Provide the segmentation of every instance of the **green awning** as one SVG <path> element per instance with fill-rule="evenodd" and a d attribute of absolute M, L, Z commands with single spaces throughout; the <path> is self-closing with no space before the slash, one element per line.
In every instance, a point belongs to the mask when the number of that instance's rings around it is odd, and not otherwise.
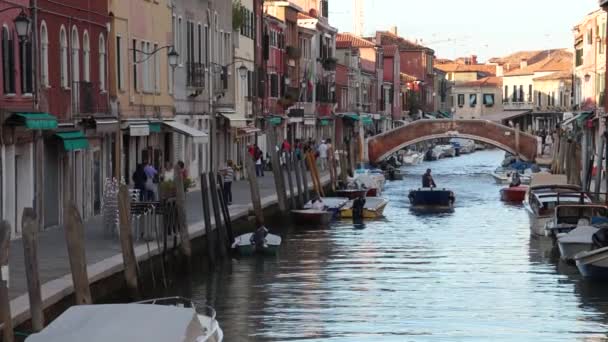
<path fill-rule="evenodd" d="M 438 111 L 438 114 L 440 114 L 436 117 L 443 116 L 445 118 L 451 118 L 451 117 L 450 113 L 449 113 L 442 111 Z"/>
<path fill-rule="evenodd" d="M 361 121 L 363 125 L 373 125 L 373 119 L 370 117 L 366 116 L 361 118 Z"/>
<path fill-rule="evenodd" d="M 590 112 L 583 112 L 576 116 L 577 124 L 580 126 L 582 126 L 585 121 L 594 116 L 595 113 L 592 111 L 588 111 Z"/>
<path fill-rule="evenodd" d="M 149 123 L 149 132 L 152 133 L 161 133 L 161 123 L 159 122 L 151 122 L 153 123 Z"/>
<path fill-rule="evenodd" d="M 320 121 L 320 125 L 323 126 L 328 126 L 329 124 L 329 120 L 327 119 L 321 119 Z"/>
<path fill-rule="evenodd" d="M 282 118 L 280 117 L 273 117 L 269 118 L 269 123 L 273 125 L 280 125 L 282 121 Z"/>
<path fill-rule="evenodd" d="M 343 114 L 343 117 L 346 118 L 353 119 L 351 120 L 358 121 L 359 119 L 359 115 L 355 113 L 347 113 Z"/>
<path fill-rule="evenodd" d="M 67 132 L 60 132 L 55 135 L 63 140 L 63 144 L 66 151 L 71 151 L 83 149 L 87 149 L 89 146 L 88 140 L 81 131 L 71 131 Z"/>
<path fill-rule="evenodd" d="M 22 124 L 29 129 L 36 130 L 53 130 L 57 128 L 58 124 L 57 118 L 51 114 L 45 113 L 16 113 L 16 116 L 20 118 L 23 121 Z"/>

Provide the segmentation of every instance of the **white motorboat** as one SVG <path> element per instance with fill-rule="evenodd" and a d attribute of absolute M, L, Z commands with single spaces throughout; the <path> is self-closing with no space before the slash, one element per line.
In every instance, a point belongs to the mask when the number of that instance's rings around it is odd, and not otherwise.
<path fill-rule="evenodd" d="M 581 275 L 587 278 L 599 278 L 604 279 L 608 278 L 608 247 L 602 247 L 604 248 L 595 249 L 590 251 L 577 253 L 574 258 L 576 265 Z"/>
<path fill-rule="evenodd" d="M 246 233 L 235 238 L 232 248 L 237 250 L 241 256 L 250 256 L 255 254 L 272 255 L 276 255 L 280 247 L 282 240 L 280 236 L 272 234 L 268 234 L 265 238 L 265 242 L 264 246 L 258 246 L 252 241 L 252 237 L 254 233 Z"/>
<path fill-rule="evenodd" d="M 485 150 L 486 148 L 487 147 L 483 144 L 479 143 L 475 143 L 475 150 L 477 151 L 481 150 Z"/>
<path fill-rule="evenodd" d="M 403 164 L 406 165 L 411 165 L 409 166 L 417 165 L 423 162 L 424 160 L 424 154 L 422 153 L 417 152 L 413 151 L 414 152 L 409 152 L 405 155 L 403 157 Z"/>
<path fill-rule="evenodd" d="M 571 204 L 567 205 L 560 205 L 555 208 L 553 217 L 545 224 L 545 235 L 555 240 L 559 234 L 568 233 L 577 227 L 578 222 L 582 219 L 586 219 L 593 226 L 599 228 L 607 227 L 608 221 L 608 206 L 592 204 L 586 204 L 582 205 L 578 204 Z"/>
<path fill-rule="evenodd" d="M 581 219 L 577 227 L 568 233 L 564 233 L 558 234 L 557 239 L 561 259 L 565 261 L 572 261 L 575 255 L 581 252 L 593 250 L 593 242 L 592 237 L 599 229 L 590 225 L 589 221 L 585 219 Z"/>
<path fill-rule="evenodd" d="M 471 153 L 475 151 L 475 143 L 473 140 L 460 138 L 452 138 L 451 140 L 450 138 L 450 143 L 458 149 L 458 153 L 461 154 L 466 154 Z"/>
<path fill-rule="evenodd" d="M 497 184 L 505 185 L 510 184 L 512 179 L 512 174 L 519 171 L 507 168 L 499 167 L 491 174 L 495 180 Z M 531 173 L 520 174 L 520 179 L 521 183 L 525 185 L 530 184 L 531 177 Z"/>
<path fill-rule="evenodd" d="M 524 204 L 530 220 L 530 229 L 532 234 L 540 236 L 545 236 L 545 228 L 547 224 L 553 217 L 556 207 L 561 204 L 591 204 L 591 200 L 588 195 L 581 191 L 580 187 L 575 185 L 561 184 L 565 180 L 559 175 L 543 175 L 539 178 L 535 176 L 531 181 L 531 185 L 526 195 Z M 545 186 L 544 182 L 538 181 L 540 179 L 551 181 L 557 182 Z M 542 185 L 532 185 L 534 184 L 544 184 Z"/>
<path fill-rule="evenodd" d="M 434 148 L 436 148 L 441 151 L 440 154 L 440 158 L 447 158 L 445 157 L 451 158 L 456 156 L 456 149 L 451 144 L 449 145 L 438 145 Z"/>
<path fill-rule="evenodd" d="M 183 342 L 219 342 L 223 340 L 223 333 L 215 317 L 215 311 L 209 307 L 197 307 L 189 300 L 177 297 L 152 300 L 138 303 L 124 304 L 83 305 L 72 306 L 41 331 L 26 338 L 25 342 L 130 342 L 135 341 L 158 342 L 176 341 Z M 204 309 L 205 314 L 197 313 Z"/>

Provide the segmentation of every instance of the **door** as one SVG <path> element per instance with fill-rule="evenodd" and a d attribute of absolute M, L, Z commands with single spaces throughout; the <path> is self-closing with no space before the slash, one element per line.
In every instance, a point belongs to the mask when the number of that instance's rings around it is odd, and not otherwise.
<path fill-rule="evenodd" d="M 60 194 L 59 187 L 60 182 L 59 175 L 59 169 L 60 169 L 58 144 L 53 142 L 49 143 L 45 143 L 44 154 L 45 171 L 44 178 L 44 222 L 45 228 L 54 227 L 59 225 Z"/>

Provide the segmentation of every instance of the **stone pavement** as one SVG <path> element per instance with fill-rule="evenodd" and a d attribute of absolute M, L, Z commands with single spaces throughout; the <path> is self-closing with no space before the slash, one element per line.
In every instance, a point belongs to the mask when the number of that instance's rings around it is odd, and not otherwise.
<path fill-rule="evenodd" d="M 42 286 L 42 295 L 45 308 L 55 303 L 73 292 L 73 287 L 64 233 L 63 229 L 58 228 L 45 231 L 40 233 L 38 239 L 38 252 L 40 279 Z M 104 232 L 101 216 L 97 216 L 85 222 L 85 244 L 89 278 L 92 283 L 122 270 L 122 259 L 119 241 L 115 238 L 107 236 Z M 19 239 L 11 242 L 9 253 L 10 276 L 9 295 L 11 299 L 11 310 L 15 325 L 29 319 L 29 300 L 27 296 L 27 287 L 24 264 L 23 242 Z M 186 202 L 187 220 L 191 238 L 204 235 L 203 227 L 202 198 L 200 189 L 186 193 Z M 252 206 L 249 183 L 245 181 L 238 181 L 233 184 L 233 204 L 229 208 L 232 219 L 237 219 L 246 215 Z M 271 172 L 267 172 L 264 177 L 258 179 L 262 204 L 266 207 L 277 203 L 274 180 Z M 148 250 L 144 242 L 137 244 L 135 250 L 138 261 L 145 260 L 148 256 Z M 155 243 L 150 243 L 151 256 L 158 254 Z M 320 177 L 324 184 L 329 181 L 329 175 L 325 174 Z M 312 184 L 310 175 L 308 175 L 309 184 Z"/>

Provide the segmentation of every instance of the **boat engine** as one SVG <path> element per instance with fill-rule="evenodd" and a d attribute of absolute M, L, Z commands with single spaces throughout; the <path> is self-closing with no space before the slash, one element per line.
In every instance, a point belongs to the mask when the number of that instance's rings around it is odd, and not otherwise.
<path fill-rule="evenodd" d="M 608 228 L 603 228 L 598 231 L 592 236 L 592 240 L 594 249 L 600 249 L 598 248 L 608 247 Z"/>

